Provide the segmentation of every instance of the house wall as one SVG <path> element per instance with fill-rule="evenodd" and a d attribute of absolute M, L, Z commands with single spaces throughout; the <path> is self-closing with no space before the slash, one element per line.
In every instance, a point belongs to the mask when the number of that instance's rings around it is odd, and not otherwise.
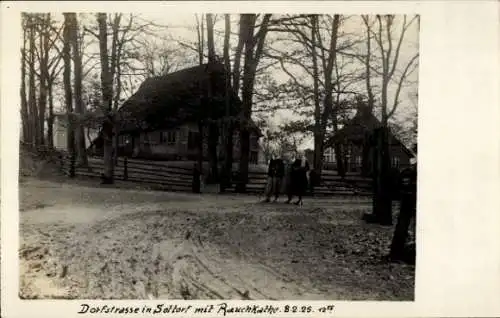
<path fill-rule="evenodd" d="M 139 145 L 136 145 L 143 151 L 149 153 L 152 155 L 174 155 L 178 153 L 179 147 L 180 142 L 179 141 L 180 134 L 175 130 L 174 131 L 176 134 L 175 140 L 171 142 L 166 141 L 161 139 L 162 133 L 166 133 L 169 131 L 156 131 L 144 133 L 141 133 L 138 139 L 134 141 L 139 141 Z"/>
<path fill-rule="evenodd" d="M 356 145 L 351 143 L 346 146 L 345 150 L 347 151 L 346 157 L 347 161 L 347 171 L 356 172 L 360 172 L 362 164 L 362 146 Z M 408 166 L 410 163 L 410 158 L 404 150 L 401 145 L 391 145 L 389 149 L 390 153 L 391 166 L 395 168 L 400 168 Z M 328 156 L 328 162 L 326 159 L 324 162 L 325 164 L 334 165 L 336 164 L 334 148 L 325 148 L 325 154 L 329 154 L 325 158 L 325 160 Z"/>
<path fill-rule="evenodd" d="M 258 163 L 259 159 L 259 156 L 262 156 L 262 154 L 258 155 L 261 151 L 259 143 L 259 138 L 256 134 L 252 133 L 251 132 L 250 139 L 250 162 L 253 163 Z M 233 135 L 233 158 L 235 161 L 239 161 L 240 159 L 241 148 L 239 132 L 237 130 Z"/>
<path fill-rule="evenodd" d="M 54 121 L 53 134 L 54 148 L 58 150 L 67 151 L 67 127 L 66 122 L 67 122 L 65 118 L 61 116 L 56 116 Z M 84 132 L 85 138 L 86 148 L 91 145 L 91 141 L 98 137 L 98 130 L 90 128 L 84 128 Z"/>
<path fill-rule="evenodd" d="M 190 143 L 190 132 L 192 142 L 196 138 L 194 134 L 199 132 L 197 123 L 188 123 L 174 129 L 153 131 L 153 132 L 142 133 L 134 138 L 128 137 L 133 145 L 133 156 L 154 157 L 173 160 L 173 159 L 184 160 L 196 158 L 198 151 L 195 143 Z M 254 163 L 258 163 L 260 149 L 257 135 L 251 133 L 250 149 L 251 155 L 251 159 Z M 237 131 L 233 135 L 233 160 L 237 161 L 240 157 L 240 150 L 239 135 Z M 217 147 L 217 151 L 220 160 L 223 160 L 224 154 L 224 143 L 220 135 Z M 203 155 L 206 159 L 208 155 L 208 137 L 204 131 L 203 151 Z M 162 131 L 164 135 L 170 132 L 175 134 L 175 141 L 169 142 L 161 139 Z M 123 147 L 126 143 L 126 138 L 120 141 Z"/>

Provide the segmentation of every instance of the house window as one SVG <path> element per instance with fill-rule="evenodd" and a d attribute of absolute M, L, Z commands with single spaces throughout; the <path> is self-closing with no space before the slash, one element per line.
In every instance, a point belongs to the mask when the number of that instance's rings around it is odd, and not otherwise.
<path fill-rule="evenodd" d="M 358 155 L 358 156 L 355 157 L 355 163 L 357 167 L 361 167 L 362 163 L 362 157 Z"/>
<path fill-rule="evenodd" d="M 142 143 L 145 145 L 156 145 L 160 142 L 161 134 L 162 133 L 158 134 L 157 132 L 147 132 L 142 135 Z"/>
<path fill-rule="evenodd" d="M 331 163 L 332 161 L 332 157 L 330 153 L 328 153 L 324 155 L 324 159 L 325 163 Z"/>
<path fill-rule="evenodd" d="M 118 139 L 119 139 L 119 146 L 124 146 L 125 144 L 125 137 L 124 135 L 120 135 Z"/>
<path fill-rule="evenodd" d="M 166 143 L 170 145 L 174 145 L 176 142 L 176 131 L 165 131 L 167 132 L 162 131 L 161 133 L 160 131 L 160 143 Z"/>
<path fill-rule="evenodd" d="M 400 165 L 400 158 L 396 156 L 395 156 L 391 158 L 392 166 L 396 168 L 398 168 Z"/>
<path fill-rule="evenodd" d="M 258 162 L 258 152 L 256 151 L 251 151 L 250 154 L 250 163 L 255 164 L 259 163 Z"/>
<path fill-rule="evenodd" d="M 258 142 L 259 140 L 258 136 L 254 135 L 253 134 L 250 138 L 250 145 L 251 149 L 255 149 L 258 148 L 259 144 Z"/>
<path fill-rule="evenodd" d="M 334 152 L 332 148 L 326 148 L 324 152 L 324 162 L 327 163 L 331 163 L 335 162 L 335 156 Z"/>
<path fill-rule="evenodd" d="M 188 136 L 188 149 L 195 149 L 198 147 L 199 141 L 199 132 L 197 132 L 189 131 Z"/>

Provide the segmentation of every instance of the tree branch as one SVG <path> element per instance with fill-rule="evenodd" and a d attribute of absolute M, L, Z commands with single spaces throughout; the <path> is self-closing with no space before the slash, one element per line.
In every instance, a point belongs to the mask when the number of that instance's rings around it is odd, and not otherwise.
<path fill-rule="evenodd" d="M 403 83 L 405 80 L 408 74 L 409 69 L 418 58 L 420 54 L 416 54 L 408 63 L 405 68 L 403 72 L 399 81 L 395 95 L 395 97 L 392 110 L 388 113 L 388 117 L 390 117 L 395 113 L 396 109 L 399 104 L 399 97 Z"/>
<path fill-rule="evenodd" d="M 394 61 L 393 62 L 392 68 L 389 73 L 391 77 L 393 75 L 397 66 L 398 61 L 401 47 L 406 31 L 413 23 L 417 18 L 417 16 L 411 19 L 409 23 L 407 25 L 406 20 L 406 15 L 405 15 L 402 29 L 400 37 L 396 48 Z"/>

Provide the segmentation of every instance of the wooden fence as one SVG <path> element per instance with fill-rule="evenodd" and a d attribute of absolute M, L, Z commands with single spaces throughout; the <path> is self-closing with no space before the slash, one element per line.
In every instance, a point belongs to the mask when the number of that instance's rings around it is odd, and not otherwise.
<path fill-rule="evenodd" d="M 133 182 L 155 187 L 170 191 L 192 191 L 193 172 L 192 167 L 175 165 L 171 162 L 167 161 L 154 161 L 125 158 L 119 158 L 117 164 L 114 169 L 114 176 L 115 180 L 119 180 Z M 371 180 L 354 174 L 349 174 L 343 179 L 334 172 L 326 170 L 322 172 L 322 179 L 320 185 L 314 188 L 314 195 L 320 196 L 335 195 L 369 195 L 371 192 Z M 75 167 L 75 172 L 76 176 L 96 178 L 101 178 L 104 171 L 104 166 L 102 158 L 96 157 L 88 157 L 89 164 L 88 167 Z M 267 173 L 264 171 L 254 171 L 250 170 L 248 175 L 247 192 L 255 194 L 263 193 L 267 183 Z M 70 159 L 65 155 L 61 161 L 62 170 L 69 176 Z M 233 193 L 235 189 L 234 185 L 226 190 Z M 236 176 L 236 171 L 232 173 Z"/>
<path fill-rule="evenodd" d="M 167 162 L 147 161 L 123 158 L 119 158 L 117 164 L 114 168 L 114 178 L 117 180 L 129 181 L 148 185 L 157 186 L 165 190 L 174 191 L 192 191 L 192 169 L 184 167 L 169 166 Z M 100 179 L 104 171 L 104 164 L 102 159 L 90 157 L 88 167 L 76 167 L 75 172 L 76 176 L 92 177 Z M 69 175 L 70 160 L 66 156 L 62 163 L 62 167 L 65 174 Z"/>

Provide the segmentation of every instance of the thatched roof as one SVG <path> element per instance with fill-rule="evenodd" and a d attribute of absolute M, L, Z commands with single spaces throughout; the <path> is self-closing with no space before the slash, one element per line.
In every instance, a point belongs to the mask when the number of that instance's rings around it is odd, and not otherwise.
<path fill-rule="evenodd" d="M 341 129 L 337 133 L 337 134 L 328 139 L 325 143 L 325 148 L 333 147 L 334 143 L 339 140 L 360 144 L 364 141 L 365 135 L 382 126 L 381 122 L 377 119 L 373 113 L 365 108 L 359 107 L 355 116 Z M 406 153 L 411 157 L 415 155 L 389 130 L 389 144 L 393 146 L 401 146 Z"/>
<path fill-rule="evenodd" d="M 213 91 L 213 99 L 209 102 L 208 98 L 209 82 L 209 66 L 204 64 L 161 76 L 146 79 L 139 88 L 137 92 L 126 101 L 118 111 L 119 117 L 123 123 L 120 131 L 151 130 L 174 127 L 187 122 L 210 118 L 215 119 L 224 117 L 226 111 L 225 100 L 225 72 L 222 64 L 211 65 L 212 73 L 215 78 Z M 241 101 L 234 91 L 231 97 L 231 115 L 236 116 L 241 110 Z"/>

